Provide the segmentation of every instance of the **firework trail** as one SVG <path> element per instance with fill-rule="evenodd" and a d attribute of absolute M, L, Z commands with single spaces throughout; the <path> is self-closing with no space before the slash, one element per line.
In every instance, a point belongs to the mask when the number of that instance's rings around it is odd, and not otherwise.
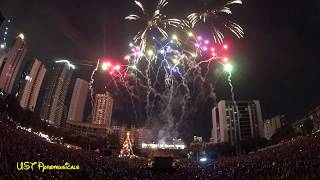
<path fill-rule="evenodd" d="M 178 130 L 181 124 L 185 123 L 185 119 L 190 115 L 188 108 L 195 105 L 190 105 L 191 95 L 199 96 L 201 100 L 205 99 L 206 97 L 201 90 L 205 84 L 209 83 L 206 79 L 210 72 L 210 65 L 217 60 L 223 58 L 217 55 L 224 54 L 225 49 L 218 46 L 213 48 L 214 45 L 207 40 L 199 40 L 192 38 L 188 40 L 191 42 L 186 42 L 174 35 L 172 39 L 166 40 L 159 40 L 155 39 L 156 44 L 154 46 L 155 50 L 149 51 L 142 53 L 136 50 L 138 46 L 131 45 L 133 49 L 133 54 L 126 56 L 129 64 L 128 67 L 135 66 L 134 72 L 138 72 L 131 78 L 134 78 L 136 83 L 139 78 L 140 87 L 144 87 L 146 93 L 144 97 L 145 97 L 146 104 L 145 108 L 147 121 L 146 124 L 152 124 L 156 121 L 161 121 L 165 120 L 164 124 L 157 131 L 159 140 L 163 140 L 169 138 L 166 136 L 174 136 L 178 134 Z M 145 67 L 144 71 L 140 71 L 134 63 L 138 63 L 141 68 L 144 61 Z M 135 54 L 139 54 L 143 58 L 139 61 L 135 61 Z M 211 98 L 215 97 L 211 92 L 207 95 Z M 197 53 L 200 57 L 196 57 Z M 193 83 L 193 87 L 189 86 Z M 200 89 L 199 93 L 196 89 Z M 193 107 L 193 109 L 197 109 L 197 107 Z M 158 114 L 158 118 L 154 116 Z M 206 60 L 200 60 L 204 58 Z M 155 46 L 160 45 L 159 47 Z"/>
<path fill-rule="evenodd" d="M 109 65 L 106 69 L 109 73 L 114 86 L 120 91 L 120 88 L 125 88 L 125 92 L 129 94 L 135 118 L 136 120 L 137 116 L 136 106 L 145 110 L 145 123 L 150 125 L 157 130 L 159 141 L 165 141 L 170 137 L 178 135 L 178 130 L 181 124 L 192 121 L 189 117 L 191 113 L 197 112 L 205 100 L 211 98 L 215 99 L 215 95 L 214 90 L 217 82 L 212 85 L 207 78 L 210 74 L 210 70 L 214 63 L 224 64 L 228 61 L 225 55 L 225 46 L 218 45 L 223 41 L 224 37 L 222 32 L 217 28 L 223 26 L 233 33 L 239 38 L 243 37 L 243 31 L 241 27 L 226 18 L 231 12 L 229 6 L 233 4 L 241 4 L 242 0 L 230 0 L 221 7 L 208 9 L 205 11 L 197 13 L 193 13 L 188 16 L 188 22 L 179 19 L 169 18 L 163 13 L 163 9 L 167 6 L 168 0 L 160 0 L 157 5 L 153 14 L 149 15 L 142 4 L 138 1 L 133 1 L 140 9 L 143 14 L 139 15 L 132 14 L 126 17 L 127 20 L 142 21 L 146 24 L 135 36 L 132 43 L 128 43 L 131 49 L 131 53 L 126 56 L 127 65 Z M 212 28 L 213 38 L 212 42 L 201 36 L 195 36 L 189 28 L 194 27 L 197 23 L 202 22 L 206 23 L 209 21 Z M 96 67 L 92 72 L 90 81 L 91 101 L 92 107 L 94 96 L 93 85 L 94 81 L 93 77 L 99 66 L 99 60 Z M 235 104 L 235 100 L 231 78 L 231 72 L 229 72 L 228 82 L 231 88 L 232 100 Z M 175 30 L 175 34 L 168 33 L 168 27 Z M 134 101 L 138 101 L 136 105 Z"/>
<path fill-rule="evenodd" d="M 94 98 L 94 90 L 93 86 L 94 80 L 94 75 L 97 70 L 98 70 L 100 62 L 100 61 L 98 58 L 97 64 L 94 70 L 92 71 L 90 80 L 89 85 L 90 94 L 91 102 L 92 112 L 91 112 L 93 116 Z"/>
<path fill-rule="evenodd" d="M 234 104 L 236 104 L 234 90 L 233 92 L 234 88 L 234 86 L 233 88 L 231 77 L 232 79 L 232 73 L 230 72 L 228 72 L 228 82 L 231 89 L 230 88 L 231 96 L 232 100 Z"/>
<path fill-rule="evenodd" d="M 239 116 L 238 111 L 239 113 L 238 108 L 235 98 L 234 89 L 231 78 L 232 78 L 232 74 L 230 70 L 228 73 L 228 81 L 230 88 L 231 96 L 232 100 L 232 104 L 233 103 L 237 113 L 237 117 Z"/>

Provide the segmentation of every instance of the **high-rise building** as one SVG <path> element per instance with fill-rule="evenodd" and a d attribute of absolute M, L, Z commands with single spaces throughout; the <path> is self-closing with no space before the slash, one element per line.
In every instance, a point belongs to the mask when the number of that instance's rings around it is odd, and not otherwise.
<path fill-rule="evenodd" d="M 69 61 L 65 60 L 58 60 L 60 61 L 55 61 L 52 71 L 49 75 L 48 83 L 46 89 L 45 95 L 43 101 L 40 116 L 41 114 L 41 119 L 42 119 L 58 127 L 60 127 L 64 125 L 63 118 L 64 108 L 65 104 L 65 100 L 67 92 L 70 82 L 73 70 L 75 69 L 75 66 L 70 63 Z"/>
<path fill-rule="evenodd" d="M 32 66 L 33 68 L 33 63 L 35 62 L 35 58 L 31 57 L 26 57 L 21 66 L 20 70 L 16 79 L 14 83 L 14 85 L 11 94 L 15 96 L 18 101 L 20 101 L 22 97 L 24 88 L 28 81 L 26 80 L 30 80 L 29 77 L 29 76 L 31 72 Z"/>
<path fill-rule="evenodd" d="M 87 81 L 79 78 L 77 78 L 76 81 L 73 91 L 70 105 L 68 115 L 67 121 L 78 122 L 82 122 L 83 118 L 84 110 L 88 94 L 89 89 L 89 85 Z"/>
<path fill-rule="evenodd" d="M 97 124 L 104 125 L 107 127 L 111 127 L 111 120 L 113 103 L 113 99 L 108 91 L 104 94 L 96 94 L 95 99 L 95 103 L 93 119 L 93 124 Z"/>
<path fill-rule="evenodd" d="M 30 73 L 27 75 L 25 77 L 26 84 L 25 84 L 20 102 L 21 107 L 34 111 L 37 101 L 39 92 L 41 87 L 44 76 L 46 72 L 46 69 L 43 63 L 37 59 L 35 59 L 32 65 L 32 67 Z"/>
<path fill-rule="evenodd" d="M 228 101 L 222 100 L 213 108 L 212 113 L 212 132 L 211 141 L 214 143 L 228 142 L 234 145 L 239 143 L 242 139 L 243 140 L 254 137 L 264 137 L 263 130 L 263 125 L 262 114 L 259 100 L 247 101 L 238 101 L 234 104 L 232 101 Z"/>
<path fill-rule="evenodd" d="M 6 61 L 4 65 L 3 71 L 1 72 L 0 81 L 0 87 L 3 91 L 7 93 L 11 93 L 15 80 L 17 76 L 23 60 L 25 56 L 27 51 L 26 44 L 24 40 L 24 36 L 25 35 L 22 34 L 18 35 L 12 47 L 8 52 Z"/>
<path fill-rule="evenodd" d="M 280 128 L 286 124 L 286 119 L 285 115 L 279 115 L 275 116 L 270 119 L 265 120 L 264 123 L 264 137 L 269 140 L 277 131 Z"/>

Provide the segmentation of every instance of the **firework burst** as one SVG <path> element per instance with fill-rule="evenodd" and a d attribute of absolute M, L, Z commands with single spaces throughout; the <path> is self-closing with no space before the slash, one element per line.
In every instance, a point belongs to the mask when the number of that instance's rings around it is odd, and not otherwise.
<path fill-rule="evenodd" d="M 166 31 L 166 27 L 182 28 L 182 29 L 187 26 L 186 21 L 174 18 L 167 18 L 167 16 L 166 15 L 162 13 L 163 8 L 167 7 L 168 1 L 166 0 L 160 0 L 157 5 L 155 10 L 151 16 L 151 17 L 147 14 L 143 4 L 138 1 L 134 0 L 135 4 L 141 9 L 142 13 L 142 15 L 131 14 L 124 19 L 128 19 L 126 20 L 142 21 L 146 24 L 145 28 L 137 33 L 134 38 L 134 41 L 140 45 L 141 52 L 144 53 L 146 49 L 147 43 L 149 37 L 149 33 L 153 31 L 158 31 L 164 38 L 168 38 L 168 34 Z"/>
<path fill-rule="evenodd" d="M 206 7 L 204 11 L 192 13 L 187 17 L 190 23 L 192 28 L 199 22 L 208 23 L 210 27 L 212 30 L 212 34 L 215 42 L 219 43 L 223 43 L 224 36 L 219 27 L 224 27 L 228 30 L 235 34 L 238 38 L 242 38 L 244 34 L 242 27 L 236 23 L 228 19 L 229 15 L 233 14 L 229 6 L 235 4 L 242 4 L 242 0 L 230 0 L 223 5 L 218 7 L 212 8 L 210 8 Z"/>

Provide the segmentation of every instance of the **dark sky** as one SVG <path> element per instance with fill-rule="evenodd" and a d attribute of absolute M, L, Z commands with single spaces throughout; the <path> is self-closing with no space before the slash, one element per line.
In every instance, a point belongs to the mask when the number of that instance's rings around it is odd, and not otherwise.
<path fill-rule="evenodd" d="M 272 0 L 246 0 L 241 7 L 234 7 L 234 18 L 245 30 L 245 38 L 240 40 L 229 36 L 232 42 L 233 58 L 237 65 L 237 69 L 233 76 L 233 80 L 237 99 L 260 99 L 265 119 L 280 113 L 287 114 L 291 121 L 300 117 L 309 110 L 320 104 L 320 86 L 319 73 L 320 61 L 319 57 L 320 49 L 320 0 L 284 0 L 280 1 Z M 45 1 L 41 0 L 1 0 L 0 9 L 5 17 L 13 20 L 9 31 L 11 39 L 17 32 L 24 32 L 26 36 L 30 53 L 44 61 L 50 61 L 60 58 L 66 58 L 75 61 L 87 60 L 94 61 L 99 57 L 106 56 L 121 60 L 127 50 L 127 43 L 138 29 L 130 22 L 125 21 L 124 16 L 137 11 L 132 1 L 126 0 L 80 0 L 76 1 L 64 0 Z M 169 0 L 169 9 L 175 10 L 171 13 L 182 17 L 186 15 L 199 5 L 200 0 Z M 231 96 L 225 78 L 219 82 L 217 93 L 218 99 L 223 99 Z M 210 126 L 210 112 L 207 112 L 206 118 L 199 127 L 199 133 L 204 128 Z M 148 0 L 148 5 L 155 1 Z M 208 136 L 210 131 L 206 133 L 201 135 Z"/>

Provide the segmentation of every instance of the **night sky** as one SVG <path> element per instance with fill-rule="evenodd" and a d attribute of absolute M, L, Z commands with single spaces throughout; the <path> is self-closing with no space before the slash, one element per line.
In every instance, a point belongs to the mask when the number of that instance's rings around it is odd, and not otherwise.
<path fill-rule="evenodd" d="M 245 38 L 240 40 L 228 35 L 228 42 L 230 42 L 233 53 L 233 60 L 237 67 L 232 79 L 235 87 L 236 99 L 260 99 L 264 118 L 269 118 L 277 114 L 287 114 L 290 121 L 296 120 L 304 115 L 309 110 L 320 104 L 320 85 L 319 74 L 320 60 L 318 55 L 320 51 L 320 0 L 314 0 L 305 1 L 299 0 L 285 0 L 281 1 L 269 0 L 244 0 L 243 6 L 234 6 L 233 19 L 245 29 Z M 76 62 L 87 61 L 94 61 L 99 57 L 106 56 L 124 63 L 123 58 L 128 50 L 128 42 L 139 29 L 135 23 L 124 20 L 125 16 L 138 11 L 133 2 L 128 0 L 94 0 L 90 1 L 80 0 L 76 1 L 58 0 L 51 1 L 29 0 L 0 0 L 0 9 L 5 17 L 13 20 L 9 30 L 9 37 L 11 41 L 18 32 L 25 32 L 29 53 L 46 62 L 62 58 L 69 59 Z M 169 0 L 168 13 L 183 17 L 191 13 L 193 9 L 199 6 L 200 0 Z M 208 138 L 210 133 L 211 107 L 207 107 L 208 111 L 203 113 L 196 128 L 193 132 Z M 231 98 L 226 78 L 222 78 L 218 83 L 216 92 L 218 99 Z M 152 6 L 156 1 L 146 0 L 147 8 Z M 77 72 L 83 76 L 89 77 L 88 71 Z M 1 27 L 1 36 L 3 31 L 4 27 Z"/>

